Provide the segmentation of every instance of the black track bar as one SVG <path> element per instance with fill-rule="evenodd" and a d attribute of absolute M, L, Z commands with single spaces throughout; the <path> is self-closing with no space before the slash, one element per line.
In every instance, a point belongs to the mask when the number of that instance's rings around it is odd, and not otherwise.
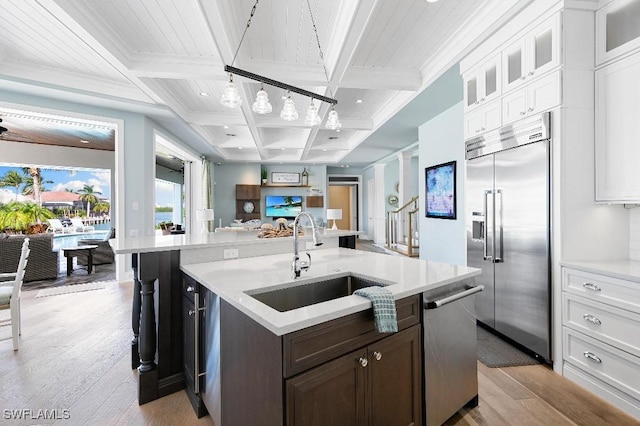
<path fill-rule="evenodd" d="M 251 79 L 265 84 L 277 87 L 315 99 L 335 105 L 339 102 L 332 98 L 325 97 L 309 91 L 271 79 L 227 65 L 225 65 L 225 72 Z"/>

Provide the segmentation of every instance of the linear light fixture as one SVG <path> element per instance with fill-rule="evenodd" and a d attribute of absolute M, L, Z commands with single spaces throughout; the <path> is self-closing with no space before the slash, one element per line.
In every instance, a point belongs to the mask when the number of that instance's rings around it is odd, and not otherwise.
<path fill-rule="evenodd" d="M 319 100 L 335 105 L 339 102 L 335 99 L 324 96 L 278 81 L 234 67 L 229 65 L 225 65 L 224 71 L 237 76 L 241 76 L 259 82 L 272 86 L 278 87 L 291 92 L 297 93 L 310 98 Z"/>

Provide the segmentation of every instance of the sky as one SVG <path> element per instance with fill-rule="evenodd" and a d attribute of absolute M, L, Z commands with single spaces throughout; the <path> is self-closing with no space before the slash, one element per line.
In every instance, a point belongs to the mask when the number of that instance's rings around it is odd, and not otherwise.
<path fill-rule="evenodd" d="M 41 172 L 44 182 L 49 181 L 53 182 L 42 184 L 47 191 L 64 191 L 68 189 L 75 192 L 81 190 L 85 185 L 92 185 L 99 198 L 109 199 L 111 193 L 110 182 L 110 171 L 102 169 L 71 169 L 51 168 L 41 167 Z M 173 184 L 168 182 L 156 179 L 156 206 L 166 206 L 171 205 L 173 193 Z M 21 167 L 7 166 L 0 166 L 0 179 L 6 175 L 10 170 L 17 171 L 22 176 L 23 172 Z M 4 189 L 15 193 L 15 188 L 11 187 L 5 187 Z M 21 194 L 22 188 L 19 189 Z"/>

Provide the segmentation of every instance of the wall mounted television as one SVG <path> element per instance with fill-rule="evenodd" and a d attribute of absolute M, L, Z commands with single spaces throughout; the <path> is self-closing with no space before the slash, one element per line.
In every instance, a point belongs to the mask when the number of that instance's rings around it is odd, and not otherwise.
<path fill-rule="evenodd" d="M 425 216 L 432 218 L 451 219 L 455 220 L 457 207 L 456 198 L 456 161 L 449 162 L 425 168 L 425 180 L 426 196 L 425 205 L 426 209 Z"/>
<path fill-rule="evenodd" d="M 277 196 L 269 195 L 265 197 L 265 213 L 266 217 L 285 218 L 293 218 L 302 212 L 302 208 L 303 196 Z"/>

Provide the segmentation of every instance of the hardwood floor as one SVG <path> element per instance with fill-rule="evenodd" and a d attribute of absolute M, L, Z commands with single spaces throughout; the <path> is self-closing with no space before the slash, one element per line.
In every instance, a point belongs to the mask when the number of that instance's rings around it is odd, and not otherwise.
<path fill-rule="evenodd" d="M 196 419 L 185 393 L 179 392 L 142 406 L 137 403 L 136 370 L 131 370 L 129 360 L 131 331 L 130 324 L 132 283 L 114 284 L 99 290 L 36 298 L 37 291 L 23 291 L 22 309 L 23 327 L 19 351 L 13 352 L 10 340 L 0 341 L 0 414 L 3 424 L 37 424 L 106 425 L 213 425 L 211 418 Z M 479 363 L 480 405 L 472 410 L 463 410 L 448 421 L 446 425 L 640 425 L 635 420 L 541 365 L 491 369 Z M 65 416 L 63 410 L 68 410 L 68 419 L 43 419 L 7 420 L 5 410 L 31 410 L 34 416 L 43 409 L 56 410 L 59 418 Z M 6 327 L 0 329 L 0 338 L 8 336 L 11 331 Z"/>

